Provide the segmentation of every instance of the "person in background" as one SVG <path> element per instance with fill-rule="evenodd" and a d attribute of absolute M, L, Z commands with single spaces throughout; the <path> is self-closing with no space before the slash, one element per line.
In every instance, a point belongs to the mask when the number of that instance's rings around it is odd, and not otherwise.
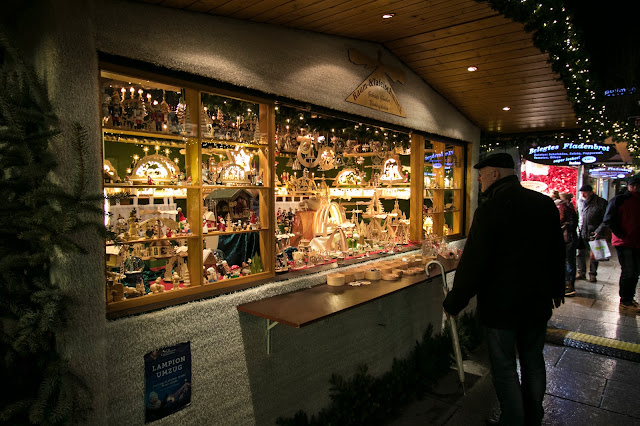
<path fill-rule="evenodd" d="M 543 351 L 548 321 L 551 316 L 553 306 L 557 307 L 564 301 L 565 277 L 565 246 L 560 229 L 559 212 L 550 197 L 522 187 L 514 170 L 514 161 L 509 154 L 501 153 L 488 156 L 473 167 L 479 170 L 478 181 L 487 200 L 476 209 L 467 240 L 456 271 L 453 287 L 443 302 L 443 307 L 447 315 L 455 316 L 468 305 L 471 298 L 477 295 L 477 310 L 480 322 L 485 326 L 493 380 L 501 409 L 500 424 L 517 425 L 541 423 L 544 413 L 542 404 L 546 385 L 546 375 Z M 520 361 L 521 381 L 517 371 L 516 348 Z"/>
<path fill-rule="evenodd" d="M 556 204 L 559 211 L 561 227 L 565 244 L 566 265 L 565 282 L 565 297 L 573 297 L 576 293 L 575 288 L 576 266 L 576 250 L 578 242 L 577 228 L 578 224 L 578 217 L 571 201 L 574 196 L 570 193 L 561 193 L 559 197 L 560 202 Z"/>
<path fill-rule="evenodd" d="M 621 275 L 619 281 L 620 311 L 636 314 L 640 313 L 640 306 L 635 300 L 635 293 L 640 273 L 640 174 L 628 178 L 628 187 L 625 193 L 618 195 L 609 202 L 603 222 L 612 232 L 612 244 L 616 250 L 621 268 Z"/>
<path fill-rule="evenodd" d="M 577 255 L 577 272 L 576 279 L 586 279 L 587 262 L 587 258 L 590 258 L 590 250 L 589 241 L 594 239 L 596 234 L 601 234 L 605 226 L 603 222 L 604 215 L 607 207 L 607 201 L 595 194 L 591 185 L 583 185 L 579 190 L 582 198 L 578 201 L 579 217 L 579 236 L 581 241 L 579 241 Z M 590 259 L 589 265 L 588 280 L 591 282 L 597 282 L 597 276 L 598 260 Z"/>
<path fill-rule="evenodd" d="M 561 201 L 560 198 L 560 194 L 558 190 L 553 190 L 550 196 L 551 198 L 557 206 Z"/>

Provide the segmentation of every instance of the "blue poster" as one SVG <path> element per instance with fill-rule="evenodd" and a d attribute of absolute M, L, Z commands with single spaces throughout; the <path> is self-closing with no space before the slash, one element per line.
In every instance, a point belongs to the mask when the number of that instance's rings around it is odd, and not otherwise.
<path fill-rule="evenodd" d="M 190 341 L 152 351 L 144 356 L 145 366 L 145 423 L 154 421 L 169 415 L 189 405 L 191 397 L 191 364 Z"/>

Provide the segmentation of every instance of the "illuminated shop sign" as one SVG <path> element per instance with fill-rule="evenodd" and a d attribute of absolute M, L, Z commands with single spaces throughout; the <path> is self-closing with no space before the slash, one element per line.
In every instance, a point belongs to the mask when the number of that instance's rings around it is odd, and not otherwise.
<path fill-rule="evenodd" d="M 585 165 L 602 162 L 611 158 L 616 152 L 612 145 L 607 145 L 595 143 L 584 143 L 564 142 L 555 144 L 541 145 L 533 147 L 529 147 L 523 156 L 527 160 L 540 164 L 562 166 L 572 166 Z"/>
<path fill-rule="evenodd" d="M 424 156 L 425 163 L 432 163 L 432 167 L 435 169 L 441 168 L 443 165 L 443 157 L 444 159 L 444 166 L 446 170 L 451 169 L 452 166 L 454 166 L 455 156 L 453 150 L 449 150 L 444 152 L 439 152 L 431 154 Z"/>
<path fill-rule="evenodd" d="M 601 167 L 599 168 L 594 168 L 589 170 L 589 176 L 593 178 L 610 179 L 626 178 L 632 174 L 633 170 L 627 168 L 621 167 Z"/>

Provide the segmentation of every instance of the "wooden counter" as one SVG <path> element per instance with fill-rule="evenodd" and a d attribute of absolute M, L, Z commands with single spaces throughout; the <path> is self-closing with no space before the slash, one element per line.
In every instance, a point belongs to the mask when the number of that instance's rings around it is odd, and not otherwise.
<path fill-rule="evenodd" d="M 238 310 L 275 322 L 298 328 L 303 327 L 318 321 L 409 287 L 432 279 L 441 275 L 440 268 L 432 266 L 429 277 L 424 273 L 412 276 L 403 277 L 397 281 L 373 281 L 370 285 L 354 287 L 347 285 L 334 287 L 324 284 L 239 305 Z M 438 257 L 447 272 L 454 271 L 459 261 L 445 259 Z"/>

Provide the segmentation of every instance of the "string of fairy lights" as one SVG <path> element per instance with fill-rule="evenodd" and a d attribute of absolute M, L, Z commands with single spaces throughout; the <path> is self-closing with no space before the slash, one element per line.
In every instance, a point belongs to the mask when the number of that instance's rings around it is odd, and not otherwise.
<path fill-rule="evenodd" d="M 524 24 L 526 30 L 533 33 L 533 44 L 543 52 L 548 53 L 553 71 L 559 75 L 565 86 L 570 101 L 573 105 L 580 128 L 575 132 L 565 132 L 549 138 L 557 140 L 570 137 L 579 142 L 601 142 L 610 137 L 616 142 L 624 141 L 628 143 L 627 147 L 635 163 L 640 163 L 640 132 L 631 121 L 614 121 L 607 116 L 604 99 L 604 91 L 600 89 L 596 77 L 592 75 L 589 69 L 590 64 L 588 55 L 582 48 L 581 34 L 575 29 L 571 16 L 564 6 L 562 0 L 475 0 L 479 2 L 486 2 L 496 11 L 513 20 Z M 489 135 L 483 135 L 481 149 L 488 151 L 507 146 L 516 146 L 521 140 L 506 141 Z"/>

